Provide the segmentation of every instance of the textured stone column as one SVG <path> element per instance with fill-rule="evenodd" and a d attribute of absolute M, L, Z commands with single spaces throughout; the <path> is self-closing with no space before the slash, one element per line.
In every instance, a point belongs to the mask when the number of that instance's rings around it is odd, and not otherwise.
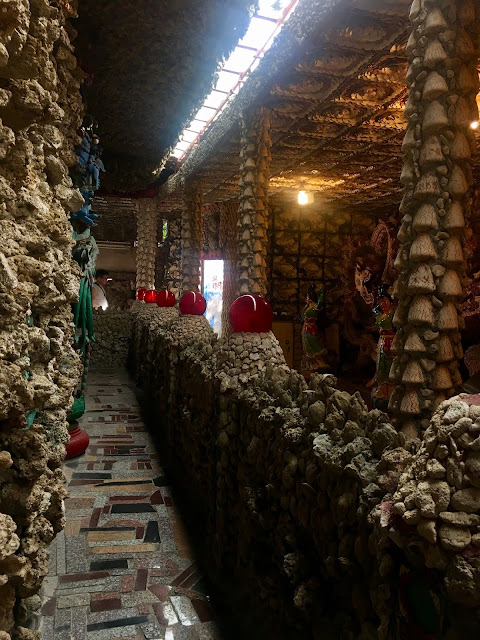
<path fill-rule="evenodd" d="M 167 238 L 169 254 L 167 260 L 167 279 L 166 284 L 168 289 L 170 290 L 178 297 L 181 287 L 180 275 L 181 263 L 181 217 L 180 214 L 175 218 L 168 221 L 168 231 Z"/>
<path fill-rule="evenodd" d="M 238 203 L 235 201 L 221 204 L 219 243 L 224 252 L 224 266 L 223 289 L 222 312 L 222 337 L 228 337 L 231 332 L 231 328 L 229 320 L 229 310 L 236 297 L 237 287 L 237 235 Z"/>
<path fill-rule="evenodd" d="M 265 296 L 267 292 L 267 266 L 266 262 L 267 248 L 268 204 L 268 185 L 271 154 L 270 113 L 269 109 L 261 108 L 253 117 L 243 121 L 242 127 L 241 169 L 239 214 L 237 231 L 238 245 L 237 270 L 238 274 L 237 294 L 253 293 Z"/>
<path fill-rule="evenodd" d="M 185 185 L 184 200 L 184 208 L 182 213 L 181 226 L 181 292 L 192 291 L 200 292 L 200 257 L 202 249 L 202 215 L 203 197 L 201 184 L 198 180 Z"/>
<path fill-rule="evenodd" d="M 136 259 L 137 271 L 136 283 L 137 289 L 144 288 L 150 290 L 155 288 L 155 264 L 157 248 L 157 218 L 156 201 L 152 198 L 143 198 L 138 200 L 137 217 L 137 238 L 138 242 Z"/>
<path fill-rule="evenodd" d="M 395 294 L 399 301 L 395 319 L 397 330 L 394 346 L 396 357 L 390 374 L 397 385 L 390 403 L 404 430 L 412 435 L 426 426 L 432 413 L 441 401 L 453 395 L 461 382 L 458 361 L 462 356 L 460 333 L 463 322 L 459 308 L 465 285 L 465 221 L 468 217 L 470 202 L 468 192 L 472 182 L 470 159 L 475 142 L 470 123 L 478 117 L 475 100 L 478 88 L 477 63 L 477 37 L 473 29 L 476 8 L 474 0 L 414 0 L 410 12 L 413 28 L 407 47 L 409 58 L 408 82 L 410 93 L 405 110 L 408 126 L 403 145 L 404 163 L 401 180 L 405 187 L 401 210 L 403 217 L 398 236 L 400 244 L 396 265 L 399 273 Z"/>

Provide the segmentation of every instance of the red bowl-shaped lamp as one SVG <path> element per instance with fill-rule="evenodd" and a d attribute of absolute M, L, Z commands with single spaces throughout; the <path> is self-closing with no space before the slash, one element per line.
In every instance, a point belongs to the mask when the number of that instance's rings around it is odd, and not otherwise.
<path fill-rule="evenodd" d="M 262 296 L 246 294 L 236 299 L 230 308 L 229 317 L 233 332 L 242 332 L 265 333 L 270 331 L 272 327 L 273 313 L 271 306 Z"/>
<path fill-rule="evenodd" d="M 175 295 L 171 291 L 167 290 L 162 290 L 157 293 L 156 300 L 156 304 L 160 307 L 172 307 L 175 305 L 176 301 Z"/>
<path fill-rule="evenodd" d="M 181 314 L 186 315 L 203 315 L 206 310 L 206 301 L 204 297 L 199 293 L 191 291 L 187 291 L 180 299 L 179 306 Z"/>
<path fill-rule="evenodd" d="M 147 290 L 144 297 L 144 301 L 147 303 L 155 303 L 156 301 L 157 292 L 154 290 Z"/>
<path fill-rule="evenodd" d="M 145 294 L 147 293 L 147 290 L 143 288 L 142 288 L 138 290 L 137 289 L 136 298 L 139 301 L 144 301 Z"/>

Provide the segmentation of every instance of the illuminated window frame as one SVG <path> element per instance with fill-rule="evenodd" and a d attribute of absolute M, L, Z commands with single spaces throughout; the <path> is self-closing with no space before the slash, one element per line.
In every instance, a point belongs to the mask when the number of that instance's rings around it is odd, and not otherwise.
<path fill-rule="evenodd" d="M 220 79 L 199 110 L 189 125 L 182 133 L 179 140 L 172 153 L 177 160 L 177 165 L 181 164 L 192 149 L 199 144 L 203 135 L 212 122 L 216 119 L 233 97 L 237 95 L 239 91 L 249 76 L 257 67 L 265 53 L 269 49 L 275 38 L 291 15 L 299 0 L 291 0 L 282 11 L 279 17 L 272 17 L 262 14 L 262 10 L 256 13 L 252 18 L 249 28 L 250 29 L 254 20 L 264 20 L 271 23 L 274 27 L 259 49 L 241 44 L 243 40 L 248 39 L 249 30 L 219 70 L 219 74 L 230 73 L 237 76 L 233 86 L 228 92 L 216 88 L 222 84 Z M 236 71 L 228 68 L 229 62 L 236 53 L 252 51 L 252 59 L 249 65 L 242 71 Z M 207 105 L 210 101 L 212 94 L 219 94 L 217 107 Z"/>

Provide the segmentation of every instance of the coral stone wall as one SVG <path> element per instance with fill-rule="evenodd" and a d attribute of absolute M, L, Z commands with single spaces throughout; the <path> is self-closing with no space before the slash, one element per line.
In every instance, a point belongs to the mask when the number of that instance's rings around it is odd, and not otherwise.
<path fill-rule="evenodd" d="M 67 165 L 76 161 L 71 152 L 71 138 L 80 122 L 82 108 L 78 85 L 83 75 L 77 68 L 64 11 L 73 11 L 74 2 L 61 9 L 58 2 L 43 0 L 11 0 L 0 5 L 0 234 L 2 241 L 0 248 L 0 540 L 0 637 L 35 638 L 25 628 L 29 623 L 29 609 L 37 607 L 39 599 L 36 595 L 47 572 L 48 545 L 64 524 L 63 501 L 64 491 L 61 467 L 68 435 L 66 421 L 73 387 L 79 375 L 78 361 L 71 347 L 73 330 L 71 304 L 78 296 L 79 278 L 71 259 L 72 231 L 66 212 L 78 209 L 83 200 L 79 192 L 71 188 Z"/>
<path fill-rule="evenodd" d="M 154 309 L 136 302 L 134 336 L 137 378 L 143 380 L 153 404 L 156 428 L 161 424 L 166 431 L 171 467 L 181 468 L 186 484 L 194 491 L 204 517 L 200 529 L 209 549 L 226 575 L 235 575 L 235 585 L 243 585 L 274 627 L 300 634 L 301 627 L 319 634 L 325 618 L 331 620 L 332 609 L 339 612 L 328 637 L 370 637 L 367 632 L 379 622 L 365 588 L 379 579 L 375 556 L 368 551 L 369 531 L 368 515 L 400 471 L 387 463 L 379 471 L 379 459 L 385 448 L 393 450 L 405 440 L 387 423 L 387 417 L 378 411 L 368 412 L 359 394 L 352 396 L 334 389 L 334 376 L 316 376 L 309 388 L 301 376 L 286 366 L 280 346 L 272 334 L 233 334 L 225 340 L 218 341 L 203 317 L 176 317 L 175 310 Z"/>
<path fill-rule="evenodd" d="M 175 309 L 161 309 L 135 303 L 134 310 L 135 373 L 146 389 L 153 411 L 155 429 L 163 428 L 168 446 L 165 459 L 185 484 L 201 516 L 197 526 L 207 551 L 207 567 L 213 580 L 226 581 L 236 608 L 259 613 L 258 635 L 277 632 L 279 637 L 372 640 L 397 640 L 400 627 L 427 631 L 405 585 L 406 576 L 426 608 L 431 598 L 424 579 L 432 571 L 435 594 L 426 626 L 435 627 L 438 638 L 476 637 L 480 631 L 477 594 L 480 521 L 480 501 L 477 457 L 480 410 L 457 398 L 441 405 L 422 441 L 408 441 L 389 424 L 387 416 L 377 410 L 368 412 L 360 395 L 337 391 L 333 375 L 315 375 L 308 387 L 303 377 L 286 366 L 281 349 L 273 334 L 235 334 L 218 341 L 203 317 L 178 317 Z"/>

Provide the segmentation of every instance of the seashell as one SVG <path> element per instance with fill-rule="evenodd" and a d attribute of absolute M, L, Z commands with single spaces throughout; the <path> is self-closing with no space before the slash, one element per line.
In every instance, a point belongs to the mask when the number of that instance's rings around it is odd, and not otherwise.
<path fill-rule="evenodd" d="M 404 152 L 416 146 L 415 131 L 415 127 L 413 126 L 409 126 L 406 131 L 402 145 L 402 149 Z"/>
<path fill-rule="evenodd" d="M 422 99 L 431 101 L 437 99 L 442 95 L 448 92 L 448 86 L 445 79 L 436 71 L 431 71 L 426 79 L 422 95 Z"/>
<path fill-rule="evenodd" d="M 464 60 L 472 56 L 475 52 L 475 48 L 471 38 L 466 31 L 462 28 L 457 30 L 455 41 L 455 48 L 457 56 L 462 60 Z"/>
<path fill-rule="evenodd" d="M 425 293 L 429 293 L 435 291 L 435 286 L 432 273 L 428 265 L 422 263 L 416 267 L 410 276 L 408 283 L 408 293 L 414 294 Z"/>
<path fill-rule="evenodd" d="M 435 8 L 428 13 L 425 23 L 424 34 L 426 35 L 438 32 L 443 31 L 449 26 L 439 8 Z"/>
<path fill-rule="evenodd" d="M 452 202 L 452 204 L 445 217 L 443 221 L 443 227 L 445 230 L 454 229 L 463 229 L 465 226 L 465 222 L 462 205 L 458 201 Z"/>
<path fill-rule="evenodd" d="M 464 98 L 460 97 L 457 101 L 455 107 L 455 112 L 453 120 L 454 125 L 459 128 L 463 128 L 468 129 L 470 125 L 471 117 L 469 106 L 467 102 Z"/>
<path fill-rule="evenodd" d="M 452 388 L 453 384 L 448 367 L 445 365 L 440 365 L 435 368 L 433 375 L 433 386 L 432 384 L 434 390 L 444 390 Z"/>
<path fill-rule="evenodd" d="M 464 260 L 463 249 L 460 240 L 456 236 L 452 236 L 446 240 L 445 245 L 443 249 L 441 258 L 443 263 L 446 265 L 453 265 L 462 264 Z"/>
<path fill-rule="evenodd" d="M 477 90 L 477 78 L 472 75 L 466 65 L 462 65 L 458 74 L 457 79 L 457 86 L 459 90 L 463 93 L 468 93 L 473 90 Z"/>
<path fill-rule="evenodd" d="M 415 181 L 416 177 L 414 170 L 413 164 L 410 162 L 404 162 L 401 173 L 400 178 L 400 182 L 405 185 L 411 184 Z"/>
<path fill-rule="evenodd" d="M 418 385 L 423 384 L 424 380 L 424 375 L 422 369 L 416 360 L 411 360 L 407 365 L 402 376 L 402 382 L 406 384 L 414 384 Z"/>
<path fill-rule="evenodd" d="M 408 389 L 400 402 L 400 412 L 404 414 L 416 415 L 420 413 L 420 407 L 418 395 L 416 391 L 412 389 Z"/>
<path fill-rule="evenodd" d="M 471 156 L 471 150 L 469 144 L 465 135 L 460 132 L 455 136 L 453 144 L 451 150 L 450 154 L 453 160 L 458 161 L 469 159 Z"/>
<path fill-rule="evenodd" d="M 408 353 L 423 353 L 426 351 L 426 347 L 418 334 L 414 329 L 409 334 L 405 343 L 404 350 Z"/>
<path fill-rule="evenodd" d="M 438 179 L 435 175 L 427 174 L 426 175 L 422 175 L 416 186 L 415 191 L 415 195 L 422 197 L 433 195 L 440 195 L 441 191 Z"/>
<path fill-rule="evenodd" d="M 444 331 L 452 331 L 458 329 L 458 316 L 457 311 L 453 303 L 447 303 L 440 309 L 439 313 L 437 326 L 439 330 Z"/>
<path fill-rule="evenodd" d="M 421 234 L 416 237 L 411 246 L 409 255 L 410 259 L 417 262 L 420 261 L 426 261 L 430 259 L 434 259 L 437 257 L 437 253 L 434 247 L 431 239 L 428 234 Z"/>
<path fill-rule="evenodd" d="M 475 22 L 475 4 L 474 0 L 464 0 L 457 8 L 457 20 L 461 26 L 466 26 Z"/>
<path fill-rule="evenodd" d="M 422 125 L 422 129 L 425 133 L 436 132 L 448 126 L 448 119 L 445 108 L 436 100 L 435 100 L 429 104 L 425 111 Z"/>
<path fill-rule="evenodd" d="M 437 136 L 431 135 L 433 136 L 429 136 L 422 146 L 420 154 L 419 162 L 421 166 L 429 164 L 438 163 L 444 161 L 444 157 L 441 146 L 440 142 Z"/>
<path fill-rule="evenodd" d="M 420 0 L 413 0 L 413 1 L 410 8 L 409 16 L 410 20 L 414 20 L 419 14 L 421 9 L 421 4 Z"/>
<path fill-rule="evenodd" d="M 447 335 L 443 334 L 436 343 L 438 345 L 438 349 L 436 357 L 437 362 L 449 362 L 455 359 L 454 353 L 451 341 Z"/>
<path fill-rule="evenodd" d="M 466 194 L 468 190 L 468 183 L 464 173 L 460 167 L 456 165 L 453 170 L 448 184 L 448 189 L 451 195 L 455 197 L 460 197 Z"/>
<path fill-rule="evenodd" d="M 420 295 L 415 297 L 409 309 L 408 316 L 408 321 L 415 325 L 433 325 L 434 317 L 433 305 L 429 297 Z"/>
<path fill-rule="evenodd" d="M 416 231 L 426 231 L 431 229 L 438 230 L 438 224 L 437 217 L 435 209 L 432 205 L 428 204 L 423 204 L 418 210 L 414 218 L 412 227 Z"/>
<path fill-rule="evenodd" d="M 439 62 L 441 62 L 447 58 L 447 55 L 442 45 L 437 39 L 434 39 L 429 42 L 425 51 L 424 60 L 424 65 L 431 68 L 435 67 Z"/>
<path fill-rule="evenodd" d="M 461 296 L 463 293 L 463 288 L 459 277 L 457 272 L 449 268 L 441 279 L 438 288 L 438 294 L 444 297 L 452 297 Z"/>

